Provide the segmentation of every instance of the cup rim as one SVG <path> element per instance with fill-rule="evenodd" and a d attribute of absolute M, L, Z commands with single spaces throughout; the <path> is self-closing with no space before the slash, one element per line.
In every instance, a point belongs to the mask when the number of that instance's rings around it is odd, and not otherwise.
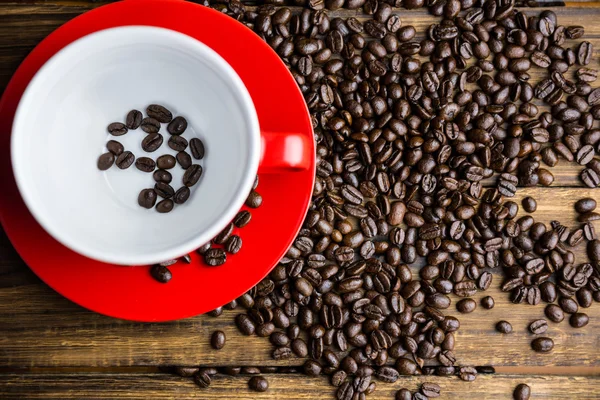
<path fill-rule="evenodd" d="M 193 251 L 213 238 L 231 221 L 242 206 L 252 187 L 258 167 L 260 155 L 260 129 L 257 113 L 251 97 L 245 85 L 233 67 L 216 52 L 200 41 L 183 33 L 160 27 L 141 25 L 132 25 L 109 28 L 91 33 L 69 44 L 54 55 L 42 66 L 29 83 L 20 100 L 16 110 L 11 135 L 11 160 L 15 182 L 25 204 L 38 223 L 52 236 L 62 244 L 87 257 L 109 263 L 123 265 L 137 265 L 152 264 L 176 258 Z M 122 35 L 163 35 L 174 41 L 184 41 L 212 65 L 217 67 L 240 100 L 251 137 L 249 141 L 251 147 L 248 151 L 248 163 L 240 186 L 226 211 L 218 218 L 214 224 L 197 236 L 167 250 L 123 255 L 108 253 L 99 248 L 95 248 L 88 243 L 70 239 L 77 236 L 65 235 L 59 224 L 53 224 L 46 214 L 37 205 L 32 190 L 32 183 L 20 166 L 27 161 L 21 156 L 27 137 L 32 134 L 22 129 L 30 104 L 35 101 L 37 89 L 45 77 L 80 49 L 87 48 L 97 40 L 106 40 L 110 43 L 119 43 L 115 39 Z"/>

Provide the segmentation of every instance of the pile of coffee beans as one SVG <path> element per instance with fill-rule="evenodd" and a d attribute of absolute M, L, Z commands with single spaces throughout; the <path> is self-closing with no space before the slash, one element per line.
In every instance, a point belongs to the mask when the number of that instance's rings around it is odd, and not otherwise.
<path fill-rule="evenodd" d="M 584 27 L 561 25 L 554 11 L 518 10 L 515 1 L 495 0 L 396 1 L 380 0 L 294 0 L 299 9 L 286 8 L 281 0 L 250 8 L 235 0 L 220 0 L 211 6 L 246 24 L 271 46 L 287 65 L 309 105 L 317 148 L 317 175 L 310 209 L 296 241 L 267 278 L 225 308 L 246 308 L 235 320 L 241 334 L 270 338 L 273 359 L 305 358 L 303 372 L 310 376 L 328 375 L 338 400 L 363 399 L 375 390 L 377 382 L 396 382 L 401 375 L 455 375 L 465 381 L 474 381 L 479 373 L 491 373 L 493 369 L 461 365 L 454 353 L 456 331 L 461 327 L 458 319 L 446 313 L 451 305 L 450 293 L 461 298 L 456 309 L 462 313 L 474 312 L 476 304 L 472 297 L 496 284 L 517 304 L 547 304 L 546 317 L 555 324 L 563 321 L 567 312 L 571 326 L 584 327 L 589 318 L 578 310 L 600 300 L 600 245 L 593 228 L 595 202 L 585 199 L 575 205 L 583 225 L 573 231 L 556 220 L 548 226 L 527 215 L 516 218 L 520 206 L 512 200 L 519 187 L 550 186 L 555 179 L 550 169 L 561 160 L 581 164 L 581 181 L 590 188 L 600 185 L 600 129 L 595 128 L 600 117 L 600 88 L 592 88 L 598 72 L 588 66 L 593 53 L 592 43 L 583 40 Z M 423 32 L 402 23 L 397 7 L 411 8 L 426 7 L 441 19 Z M 530 344 L 534 352 L 551 352 L 555 344 L 549 337 L 535 337 Z M 403 389 L 395 396 L 400 399 L 436 398 L 436 390 L 414 393 Z M 548 331 L 546 321 L 534 321 L 528 331 L 538 336 Z M 576 260 L 572 248 L 586 244 L 589 260 Z M 536 199 L 526 199 L 522 207 L 531 214 L 538 208 Z M 363 11 L 367 18 L 357 18 L 355 13 L 329 13 L 340 8 Z M 494 299 L 490 295 L 481 300 L 482 309 L 494 308 Z M 509 321 L 500 321 L 497 329 L 507 334 L 513 330 Z M 514 396 L 529 397 L 529 388 L 519 387 Z M 209 314 L 219 316 L 222 308 Z"/>
<path fill-rule="evenodd" d="M 160 213 L 167 213 L 173 210 L 176 204 L 183 204 L 188 200 L 191 194 L 190 188 L 198 182 L 203 172 L 203 168 L 200 164 L 194 163 L 192 159 L 203 160 L 205 153 L 205 146 L 199 138 L 192 138 L 189 142 L 181 135 L 187 130 L 188 122 L 184 117 L 180 116 L 173 117 L 173 113 L 163 106 L 151 103 L 146 110 L 147 118 L 138 110 L 132 110 L 126 115 L 125 123 L 115 122 L 108 125 L 107 130 L 113 136 L 120 136 L 139 128 L 147 134 L 141 141 L 141 149 L 148 153 L 153 153 L 163 145 L 163 136 L 160 132 L 162 124 L 166 124 L 166 130 L 170 135 L 168 146 L 179 153 L 175 156 L 168 154 L 163 154 L 155 160 L 149 157 L 136 157 L 131 151 L 125 150 L 123 145 L 115 140 L 109 140 L 106 144 L 107 152 L 98 157 L 97 166 L 102 171 L 107 170 L 115 164 L 119 169 L 126 169 L 135 163 L 137 169 L 146 173 L 152 173 L 156 183 L 153 188 L 143 189 L 138 195 L 138 203 L 141 207 L 149 209 L 154 207 Z M 185 170 L 182 181 L 182 186 L 176 190 L 171 186 L 172 176 L 169 170 L 178 165 Z M 154 271 L 153 276 L 159 275 L 166 280 L 166 270 Z M 191 155 L 185 150 L 189 148 Z M 158 197 L 163 198 L 157 203 Z"/>

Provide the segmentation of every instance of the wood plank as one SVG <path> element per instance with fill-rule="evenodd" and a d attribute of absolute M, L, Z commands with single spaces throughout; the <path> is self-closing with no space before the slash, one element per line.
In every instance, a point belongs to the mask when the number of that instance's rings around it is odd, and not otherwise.
<path fill-rule="evenodd" d="M 299 358 L 276 363 L 270 356 L 272 348 L 267 339 L 255 337 L 245 337 L 238 333 L 233 321 L 237 311 L 226 312 L 221 318 L 201 316 L 180 321 L 160 324 L 142 324 L 113 319 L 87 311 L 63 298 L 44 285 L 27 269 L 11 247 L 5 236 L 0 236 L 0 313 L 0 365 L 8 367 L 61 366 L 117 366 L 140 365 L 299 365 L 304 362 Z M 543 316 L 543 306 L 510 305 L 506 294 L 499 292 L 500 278 L 496 276 L 492 288 L 485 293 L 494 297 L 497 305 L 492 311 L 479 309 L 472 314 L 460 317 L 462 326 L 457 335 L 456 354 L 460 365 L 529 366 L 583 366 L 595 368 L 600 374 L 600 359 L 597 353 L 600 343 L 600 307 L 596 304 L 586 311 L 591 317 L 590 325 L 577 331 L 566 323 L 558 325 L 552 324 L 547 335 L 555 339 L 556 347 L 552 353 L 543 355 L 534 353 L 529 346 L 532 336 L 525 330 L 530 322 Z M 565 189 L 531 188 L 520 190 L 515 198 L 517 202 L 528 194 L 539 199 L 535 219 L 546 223 L 558 217 L 566 226 L 576 226 L 573 202 L 581 197 L 590 196 L 600 201 L 600 191 L 589 189 Z M 225 331 L 228 338 L 228 345 L 222 351 L 214 351 L 209 345 L 210 334 L 217 329 Z M 510 320 L 516 332 L 510 335 L 501 335 L 493 330 L 495 323 L 502 319 Z M 579 263 L 586 259 L 583 245 L 574 250 Z M 447 312 L 451 315 L 458 315 L 453 306 Z M 474 298 L 479 299 L 484 295 L 480 293 Z M 600 223 L 595 226 L 600 231 Z"/>
<path fill-rule="evenodd" d="M 261 393 L 250 391 L 247 383 L 249 376 L 230 377 L 217 374 L 208 389 L 200 389 L 188 378 L 181 378 L 164 374 L 0 374 L 0 396 L 4 399 L 76 399 L 85 398 L 122 399 L 213 399 L 257 400 L 262 399 L 299 400 L 334 399 L 334 388 L 330 386 L 325 377 L 310 378 L 296 374 L 265 374 L 270 386 L 267 392 Z M 367 398 L 371 400 L 386 400 L 393 399 L 396 391 L 404 387 L 415 392 L 424 381 L 438 384 L 441 389 L 441 398 L 448 399 L 476 400 L 484 398 L 490 400 L 511 398 L 515 387 L 522 382 L 531 386 L 532 394 L 531 399 L 555 400 L 566 399 L 590 400 L 600 398 L 600 377 L 562 376 L 536 375 L 528 376 L 493 374 L 495 375 L 481 375 L 473 382 L 464 382 L 457 378 L 428 376 L 412 377 L 404 377 L 392 384 L 377 382 L 377 390 Z"/>

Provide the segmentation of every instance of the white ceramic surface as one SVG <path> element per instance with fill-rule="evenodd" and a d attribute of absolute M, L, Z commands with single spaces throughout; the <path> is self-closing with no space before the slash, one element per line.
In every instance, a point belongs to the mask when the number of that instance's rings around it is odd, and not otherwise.
<path fill-rule="evenodd" d="M 190 252 L 211 239 L 236 215 L 250 190 L 257 170 L 260 152 L 260 136 L 257 116 L 249 94 L 239 76 L 219 55 L 203 44 L 183 34 L 161 28 L 141 26 L 129 26 L 100 31 L 76 41 L 55 55 L 34 77 L 20 101 L 13 126 L 11 149 L 13 169 L 19 189 L 29 209 L 40 224 L 61 243 L 86 256 L 102 261 L 126 265 L 151 264 L 174 258 Z M 141 208 L 137 203 L 138 192 L 154 185 L 152 174 L 139 171 L 134 165 L 123 171 L 114 166 L 104 172 L 97 170 L 97 157 L 106 151 L 105 144 L 110 139 L 118 140 L 138 157 L 147 155 L 155 159 L 162 154 L 177 154 L 167 146 L 169 136 L 163 123 L 161 131 L 165 139 L 160 149 L 148 154 L 140 148 L 145 132 L 138 129 L 119 137 L 108 135 L 106 128 L 110 122 L 123 122 L 128 111 L 132 109 L 144 110 L 152 102 L 164 105 L 176 115 L 183 115 L 188 121 L 189 127 L 183 136 L 188 139 L 199 137 L 205 142 L 206 156 L 200 163 L 205 172 L 193 189 L 190 199 L 167 214 Z M 172 171 L 175 191 L 180 187 L 183 170 L 177 165 Z"/>

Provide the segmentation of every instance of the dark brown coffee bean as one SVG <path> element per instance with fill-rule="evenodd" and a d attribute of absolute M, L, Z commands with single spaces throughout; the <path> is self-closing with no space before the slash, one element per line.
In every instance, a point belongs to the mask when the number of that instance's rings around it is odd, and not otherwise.
<path fill-rule="evenodd" d="M 589 318 L 587 314 L 583 313 L 576 313 L 572 315 L 571 316 L 569 320 L 570 325 L 575 328 L 580 328 L 586 326 L 589 322 Z"/>
<path fill-rule="evenodd" d="M 134 162 L 135 161 L 135 157 L 132 152 L 128 151 L 126 151 L 116 158 L 116 164 L 119 169 L 126 169 L 130 167 Z"/>
<path fill-rule="evenodd" d="M 587 246 L 587 250 L 588 256 L 591 261 L 596 262 L 600 261 L 600 240 L 596 239 L 589 242 Z"/>
<path fill-rule="evenodd" d="M 505 321 L 499 321 L 496 325 L 496 330 L 501 333 L 505 334 L 512 333 L 513 329 L 511 324 L 509 322 Z"/>
<path fill-rule="evenodd" d="M 554 304 L 549 304 L 545 309 L 545 314 L 547 318 L 554 322 L 558 323 L 563 321 L 564 319 L 564 313 L 562 309 L 558 306 Z"/>
<path fill-rule="evenodd" d="M 168 146 L 172 149 L 176 151 L 183 151 L 187 148 L 188 144 L 187 140 L 184 137 L 180 136 L 171 136 L 168 142 Z"/>
<path fill-rule="evenodd" d="M 522 205 L 525 211 L 529 213 L 534 213 L 537 209 L 537 203 L 534 198 L 527 196 L 529 197 L 525 197 L 522 201 Z"/>
<path fill-rule="evenodd" d="M 473 312 L 476 308 L 477 304 L 476 304 L 475 300 L 474 300 L 470 298 L 466 298 L 458 301 L 456 305 L 457 311 L 464 314 Z"/>
<path fill-rule="evenodd" d="M 233 223 L 229 223 L 226 227 L 222 229 L 220 233 L 213 239 L 213 242 L 217 244 L 223 244 L 229 239 L 232 234 L 234 227 Z"/>
<path fill-rule="evenodd" d="M 203 171 L 202 167 L 198 164 L 194 164 L 187 168 L 185 172 L 182 180 L 184 185 L 188 187 L 194 186 L 198 181 L 202 175 Z"/>
<path fill-rule="evenodd" d="M 583 230 L 584 234 L 586 240 L 591 241 L 596 239 L 596 235 L 594 226 L 589 222 L 583 226 Z"/>
<path fill-rule="evenodd" d="M 227 257 L 225 251 L 219 248 L 214 248 L 207 251 L 204 255 L 204 260 L 207 265 L 212 266 L 218 266 L 223 265 L 226 261 Z"/>
<path fill-rule="evenodd" d="M 127 127 L 122 123 L 116 122 L 108 125 L 107 129 L 110 134 L 114 136 L 121 136 L 127 133 L 128 131 Z"/>
<path fill-rule="evenodd" d="M 409 389 L 405 389 L 407 388 L 402 388 L 396 392 L 395 399 L 396 400 L 413 400 L 413 396 Z"/>
<path fill-rule="evenodd" d="M 226 342 L 226 336 L 224 332 L 219 330 L 218 330 L 214 332 L 213 333 L 211 337 L 211 345 L 214 349 L 219 350 L 223 348 L 225 346 Z"/>
<path fill-rule="evenodd" d="M 166 199 L 173 197 L 175 193 L 174 189 L 168 184 L 163 182 L 158 182 L 157 184 L 156 182 L 154 189 L 157 195 Z"/>
<path fill-rule="evenodd" d="M 118 156 L 123 153 L 124 149 L 124 147 L 120 142 L 113 140 L 109 140 L 106 145 L 108 151 L 110 152 L 116 156 Z"/>
<path fill-rule="evenodd" d="M 157 133 L 152 133 L 148 135 L 142 140 L 141 146 L 144 151 L 149 152 L 153 152 L 155 151 L 162 146 L 163 141 L 163 137 L 161 134 Z"/>
<path fill-rule="evenodd" d="M 554 345 L 553 339 L 545 337 L 535 338 L 531 343 L 531 346 L 534 351 L 538 352 L 542 352 L 544 353 L 549 352 L 553 349 Z"/>
<path fill-rule="evenodd" d="M 140 126 L 143 131 L 149 134 L 156 133 L 158 133 L 160 129 L 160 123 L 159 121 L 155 119 L 150 117 L 145 117 L 147 118 L 142 119 L 141 124 Z"/>
<path fill-rule="evenodd" d="M 138 197 L 138 204 L 143 207 L 149 209 L 153 207 L 155 205 L 157 198 L 156 192 L 152 189 L 143 189 L 140 193 Z"/>
<path fill-rule="evenodd" d="M 205 154 L 205 148 L 203 142 L 198 138 L 192 138 L 189 143 L 190 148 L 192 155 L 195 159 L 199 160 L 203 159 L 203 158 Z"/>
<path fill-rule="evenodd" d="M 493 308 L 495 304 L 494 298 L 490 296 L 486 296 L 481 299 L 481 304 L 483 308 L 488 309 L 488 310 Z"/>
<path fill-rule="evenodd" d="M 160 182 L 169 183 L 172 181 L 172 176 L 169 172 L 165 170 L 159 169 L 154 172 L 153 177 L 156 182 Z"/>
<path fill-rule="evenodd" d="M 233 222 L 236 227 L 241 228 L 245 226 L 250 222 L 252 217 L 250 212 L 246 210 L 243 210 L 238 213 L 234 219 Z"/>
<path fill-rule="evenodd" d="M 254 376 L 248 381 L 248 385 L 251 390 L 258 392 L 265 392 L 267 391 L 269 387 L 267 379 L 261 376 Z"/>
<path fill-rule="evenodd" d="M 514 390 L 513 395 L 513 399 L 516 400 L 528 400 L 530 399 L 531 391 L 530 387 L 527 385 L 522 383 L 522 384 L 517 385 L 517 386 Z"/>
<path fill-rule="evenodd" d="M 580 177 L 581 179 L 584 184 L 589 187 L 594 188 L 600 185 L 600 176 L 593 170 L 589 168 L 586 168 L 581 172 Z"/>
<path fill-rule="evenodd" d="M 187 120 L 183 117 L 181 116 L 177 116 L 169 123 L 167 127 L 167 131 L 172 135 L 180 135 L 186 131 L 188 124 Z M 165 121 L 160 121 L 163 122 Z"/>
<path fill-rule="evenodd" d="M 209 387 L 211 383 L 211 379 L 210 375 L 205 372 L 199 372 L 198 374 L 194 375 L 194 380 L 195 384 L 201 388 L 207 388 Z"/>
<path fill-rule="evenodd" d="M 192 161 L 191 157 L 188 153 L 184 151 L 181 151 L 177 153 L 176 158 L 177 161 L 182 168 L 182 169 L 186 170 L 192 165 Z"/>
<path fill-rule="evenodd" d="M 232 235 L 227 241 L 225 244 L 225 249 L 228 253 L 233 254 L 237 254 L 240 250 L 242 246 L 242 240 L 239 236 L 235 235 Z"/>
<path fill-rule="evenodd" d="M 175 204 L 182 204 L 186 202 L 189 198 L 191 193 L 189 188 L 185 186 L 183 186 L 177 190 L 173 196 L 173 200 Z"/>
<path fill-rule="evenodd" d="M 143 116 L 141 112 L 139 111 L 134 109 L 129 112 L 126 117 L 126 127 L 131 130 L 134 130 L 140 127 Z"/>
<path fill-rule="evenodd" d="M 546 332 L 548 328 L 548 324 L 547 324 L 546 320 L 542 319 L 534 321 L 529 325 L 529 329 L 531 333 L 536 334 L 542 334 Z"/>
<path fill-rule="evenodd" d="M 593 46 L 590 42 L 584 41 L 585 42 L 581 42 L 578 48 L 577 53 L 577 62 L 581 65 L 587 65 L 590 63 L 593 52 Z"/>
<path fill-rule="evenodd" d="M 428 398 L 435 398 L 439 397 L 441 393 L 441 389 L 440 386 L 434 383 L 428 382 L 424 382 L 421 386 L 420 390 L 422 394 L 426 396 Z"/>
<path fill-rule="evenodd" d="M 165 199 L 161 201 L 156 205 L 156 210 L 160 213 L 167 213 L 173 210 L 174 204 L 172 200 L 170 199 Z"/>
<path fill-rule="evenodd" d="M 169 123 L 172 119 L 172 113 L 167 109 L 163 106 L 155 104 L 152 104 L 147 107 L 146 112 L 148 116 L 162 123 Z"/>
<path fill-rule="evenodd" d="M 585 198 L 578 200 L 575 204 L 575 209 L 578 213 L 582 214 L 594 211 L 596 208 L 597 204 L 596 200 L 595 200 L 591 198 Z"/>
<path fill-rule="evenodd" d="M 98 169 L 103 171 L 108 169 L 114 164 L 115 160 L 115 156 L 112 152 L 108 152 L 103 154 L 98 158 L 97 165 Z"/>
<path fill-rule="evenodd" d="M 254 334 L 256 329 L 256 325 L 254 323 L 247 315 L 243 314 L 238 314 L 235 319 L 236 324 L 239 330 L 245 335 L 249 336 Z"/>
<path fill-rule="evenodd" d="M 251 208 L 257 208 L 261 206 L 263 200 L 261 195 L 257 192 L 253 190 L 249 195 L 245 202 L 246 206 L 247 206 Z"/>
<path fill-rule="evenodd" d="M 169 282 L 172 278 L 172 275 L 168 268 L 157 264 L 151 267 L 150 272 L 151 276 L 157 281 L 161 283 L 165 283 Z"/>
<path fill-rule="evenodd" d="M 146 157 L 139 157 L 135 162 L 136 167 L 141 171 L 144 172 L 152 172 L 156 169 L 156 165 L 155 161 L 150 158 Z"/>

